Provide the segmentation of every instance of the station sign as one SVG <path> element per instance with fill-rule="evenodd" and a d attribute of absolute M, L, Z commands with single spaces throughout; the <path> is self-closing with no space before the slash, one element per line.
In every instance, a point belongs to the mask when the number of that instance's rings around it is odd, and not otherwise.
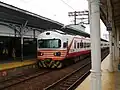
<path fill-rule="evenodd" d="M 107 31 L 112 31 L 112 26 L 110 22 L 108 22 L 106 26 L 107 26 Z"/>

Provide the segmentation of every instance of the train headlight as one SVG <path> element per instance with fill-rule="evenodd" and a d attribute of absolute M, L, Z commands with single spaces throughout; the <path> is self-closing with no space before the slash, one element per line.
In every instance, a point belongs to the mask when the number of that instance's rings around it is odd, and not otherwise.
<path fill-rule="evenodd" d="M 56 52 L 55 51 L 54 56 L 61 56 L 61 52 Z"/>
<path fill-rule="evenodd" d="M 38 52 L 38 56 L 43 56 L 45 54 L 42 52 Z"/>

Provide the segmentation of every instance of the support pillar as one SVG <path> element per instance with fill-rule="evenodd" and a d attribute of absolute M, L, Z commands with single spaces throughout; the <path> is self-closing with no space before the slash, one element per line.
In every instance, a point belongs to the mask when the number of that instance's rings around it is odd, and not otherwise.
<path fill-rule="evenodd" d="M 17 33 L 15 28 L 14 31 L 14 37 L 16 37 L 16 33 Z"/>
<path fill-rule="evenodd" d="M 115 50 L 115 59 L 113 60 L 118 61 L 119 59 L 119 30 L 117 29 L 115 29 L 115 33 L 114 37 L 115 41 L 114 44 L 115 42 L 114 52 Z"/>
<path fill-rule="evenodd" d="M 112 31 L 109 31 L 109 46 L 110 56 L 109 65 L 109 69 L 108 67 L 109 72 L 113 72 L 113 54 L 112 41 L 113 41 L 112 38 Z"/>
<path fill-rule="evenodd" d="M 33 30 L 33 35 L 35 40 L 35 30 Z"/>
<path fill-rule="evenodd" d="M 120 72 L 120 67 L 119 54 L 119 29 L 117 27 L 116 32 L 116 36 L 117 34 L 116 41 L 117 42 L 116 49 L 116 61 L 117 65 L 115 66 L 118 66 L 117 71 L 119 70 Z"/>
<path fill-rule="evenodd" d="M 98 0 L 89 0 L 88 3 L 89 1 L 89 5 L 90 9 L 89 7 L 90 11 L 89 9 L 90 13 L 90 29 L 91 45 L 91 56 L 92 54 L 91 58 L 92 62 L 91 77 L 91 90 L 101 90 L 101 56 L 100 41 L 100 7 L 99 9 L 100 1 Z"/>
<path fill-rule="evenodd" d="M 112 48 L 113 60 L 113 64 L 115 60 L 115 34 L 116 33 L 112 32 L 113 36 L 112 34 Z M 114 31 L 114 30 L 113 29 L 113 31 Z"/>
<path fill-rule="evenodd" d="M 119 29 L 117 29 L 117 53 L 116 54 L 118 55 L 116 55 L 118 62 L 119 60 Z"/>
<path fill-rule="evenodd" d="M 23 61 L 23 35 L 21 35 L 21 61 Z"/>
<path fill-rule="evenodd" d="M 118 54 L 118 52 L 117 48 L 118 50 L 117 45 L 117 29 L 115 29 L 114 25 L 113 27 L 113 44 L 114 42 L 113 51 L 113 67 L 114 71 L 118 71 L 118 66 L 119 62 L 117 52 Z"/>
<path fill-rule="evenodd" d="M 109 31 L 109 45 L 110 55 L 109 66 L 108 70 L 111 72 L 115 71 L 114 70 L 114 66 L 113 63 L 115 59 L 115 55 L 114 51 L 115 53 L 114 46 L 115 46 L 114 41 L 115 41 L 114 38 L 114 30 L 113 17 L 113 10 L 112 12 L 113 8 L 112 10 L 111 0 L 107 0 L 107 24 L 109 24 L 107 27 L 108 32 Z M 110 31 L 108 28 L 109 25 L 110 29 Z"/>
<path fill-rule="evenodd" d="M 115 59 L 113 60 L 117 61 L 117 57 L 118 59 L 117 54 L 117 29 L 114 29 L 114 33 L 115 31 L 114 36 L 114 55 Z"/>
<path fill-rule="evenodd" d="M 26 26 L 28 22 L 27 20 L 25 23 L 21 28 L 21 61 L 23 61 L 23 39 L 24 31 L 23 31 Z"/>
<path fill-rule="evenodd" d="M 114 71 L 118 71 L 118 65 L 119 61 L 117 59 L 117 33 L 115 28 L 113 24 L 112 30 L 113 34 L 112 41 L 113 39 L 113 44 L 112 49 L 113 47 L 113 67 Z"/>

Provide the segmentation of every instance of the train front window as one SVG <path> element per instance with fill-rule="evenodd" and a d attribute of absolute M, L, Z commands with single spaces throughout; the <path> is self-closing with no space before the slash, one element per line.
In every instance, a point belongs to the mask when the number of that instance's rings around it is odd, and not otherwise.
<path fill-rule="evenodd" d="M 43 40 L 38 40 L 38 47 L 41 48 L 60 48 L 61 46 L 61 40 L 57 39 L 41 39 Z"/>

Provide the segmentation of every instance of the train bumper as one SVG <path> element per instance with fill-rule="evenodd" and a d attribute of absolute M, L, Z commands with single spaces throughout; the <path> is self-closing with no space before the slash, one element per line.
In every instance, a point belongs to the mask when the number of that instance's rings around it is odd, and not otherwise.
<path fill-rule="evenodd" d="M 38 65 L 39 67 L 50 68 L 61 68 L 62 66 L 62 65 L 61 61 L 56 61 L 48 59 L 44 60 L 40 60 L 38 61 Z"/>

